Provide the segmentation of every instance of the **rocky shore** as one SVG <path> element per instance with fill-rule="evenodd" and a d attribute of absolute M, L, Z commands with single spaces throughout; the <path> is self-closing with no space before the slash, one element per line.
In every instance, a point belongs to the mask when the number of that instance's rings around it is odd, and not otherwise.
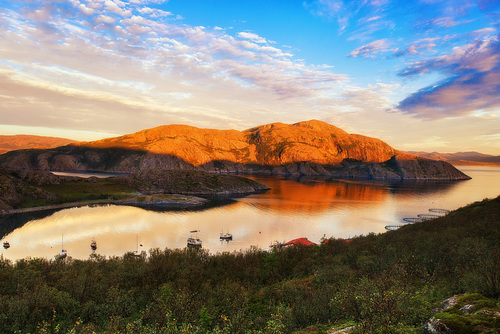
<path fill-rule="evenodd" d="M 200 197 L 180 195 L 175 194 L 169 195 L 159 194 L 157 195 L 138 196 L 123 200 L 102 200 L 84 201 L 50 205 L 16 209 L 8 209 L 0 210 L 0 215 L 34 212 L 39 211 L 50 210 L 99 205 L 122 205 L 142 207 L 152 207 L 159 208 L 164 207 L 187 206 L 200 206 L 206 204 L 209 200 Z"/>

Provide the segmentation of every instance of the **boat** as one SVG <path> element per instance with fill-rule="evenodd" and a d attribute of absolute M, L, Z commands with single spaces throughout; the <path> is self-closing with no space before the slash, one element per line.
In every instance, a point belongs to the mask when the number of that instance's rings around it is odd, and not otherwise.
<path fill-rule="evenodd" d="M 142 255 L 142 252 L 138 250 L 138 245 L 139 247 L 138 240 L 138 236 L 137 234 L 136 241 L 136 250 L 132 253 L 134 257 L 135 256 L 138 257 Z M 142 247 L 142 244 L 141 245 Z"/>
<path fill-rule="evenodd" d="M 196 235 L 194 238 L 192 234 L 191 237 L 187 239 L 187 247 L 201 248 L 202 247 L 202 243 L 201 239 L 198 238 L 197 233 L 200 231 L 198 230 L 197 230 L 190 231 L 191 234 L 196 233 Z"/>
<path fill-rule="evenodd" d="M 10 243 L 8 241 L 4 241 L 6 242 L 3 242 L 3 248 L 6 249 L 10 248 Z"/>
<path fill-rule="evenodd" d="M 94 252 L 97 248 L 97 245 L 95 240 L 92 240 L 91 244 L 90 245 L 91 248 Z"/>
<path fill-rule="evenodd" d="M 225 232 L 227 233 L 221 232 L 220 235 L 220 240 L 223 240 L 228 241 L 232 240 L 233 237 L 232 234 Z"/>
<path fill-rule="evenodd" d="M 67 250 L 64 249 L 63 238 L 63 234 L 62 236 L 62 245 L 61 249 L 62 248 L 61 252 L 57 255 L 56 254 L 56 258 L 63 259 L 67 257 Z"/>
<path fill-rule="evenodd" d="M 67 250 L 63 249 L 62 249 L 58 256 L 61 260 L 62 259 L 66 258 L 67 254 Z"/>

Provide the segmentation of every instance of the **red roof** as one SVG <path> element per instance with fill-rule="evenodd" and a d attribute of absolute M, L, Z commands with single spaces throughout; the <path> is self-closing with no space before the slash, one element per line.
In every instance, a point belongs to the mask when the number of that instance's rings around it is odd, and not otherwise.
<path fill-rule="evenodd" d="M 300 245 L 311 246 L 316 245 L 315 243 L 310 241 L 306 238 L 299 238 L 292 240 L 283 244 L 282 245 L 282 246 L 295 245 Z"/>

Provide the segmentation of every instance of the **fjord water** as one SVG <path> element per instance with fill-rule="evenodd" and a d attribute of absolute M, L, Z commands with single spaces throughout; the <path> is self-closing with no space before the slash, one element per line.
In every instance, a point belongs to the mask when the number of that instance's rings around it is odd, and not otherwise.
<path fill-rule="evenodd" d="M 78 259 L 87 259 L 91 253 L 90 244 L 93 238 L 97 243 L 97 253 L 106 256 L 118 256 L 137 249 L 147 251 L 153 248 L 184 248 L 191 230 L 199 230 L 198 236 L 203 242 L 203 247 L 212 253 L 247 249 L 253 246 L 264 249 L 273 243 L 286 241 L 300 237 L 305 237 L 318 244 L 323 237 L 347 238 L 362 234 L 386 232 L 385 226 L 403 223 L 402 219 L 428 213 L 430 208 L 453 210 L 484 198 L 494 198 L 500 195 L 500 167 L 458 167 L 470 176 L 471 180 L 452 182 L 402 182 L 394 183 L 367 181 L 314 179 L 310 178 L 290 179 L 274 177 L 250 177 L 269 186 L 271 190 L 265 193 L 253 195 L 232 201 L 223 201 L 219 205 L 206 208 L 157 211 L 125 206 L 95 206 L 0 217 L 0 228 L 4 239 L 10 242 L 11 248 L 2 251 L 3 257 L 12 260 L 29 257 L 53 258 L 61 249 L 63 241 L 69 256 Z M 233 233 L 233 241 L 219 241 L 220 232 Z"/>

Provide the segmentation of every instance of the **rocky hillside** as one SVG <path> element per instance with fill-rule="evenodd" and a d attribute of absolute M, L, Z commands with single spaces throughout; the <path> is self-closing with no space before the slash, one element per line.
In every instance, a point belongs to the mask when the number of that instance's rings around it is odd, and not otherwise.
<path fill-rule="evenodd" d="M 124 184 L 132 188 L 137 189 L 143 192 L 146 190 L 170 194 L 178 194 L 208 196 L 232 196 L 243 195 L 270 190 L 267 186 L 247 178 L 230 175 L 219 175 L 196 171 L 185 171 L 154 169 L 150 169 L 132 174 L 113 178 L 115 182 Z"/>
<path fill-rule="evenodd" d="M 8 210 L 16 207 L 27 200 L 49 200 L 54 199 L 54 195 L 39 188 L 33 185 L 14 174 L 8 173 L 0 169 L 0 212 L 4 210 Z"/>
<path fill-rule="evenodd" d="M 201 129 L 183 125 L 168 125 L 142 131 L 133 134 L 91 142 L 83 142 L 48 150 L 29 150 L 6 153 L 0 157 L 0 165 L 6 168 L 19 168 L 68 171 L 77 170 L 90 170 L 124 172 L 130 173 L 138 171 L 158 168 L 170 170 L 200 170 L 223 173 L 239 173 L 281 175 L 328 175 L 344 178 L 389 179 L 467 179 L 468 177 L 447 163 L 421 158 L 396 150 L 381 140 L 360 135 L 350 134 L 332 125 L 322 122 L 313 120 L 289 125 L 280 123 L 265 125 L 243 131 Z"/>
<path fill-rule="evenodd" d="M 169 155 L 179 157 L 190 164 L 196 166 L 209 164 L 215 161 L 229 161 L 244 164 L 255 164 L 273 166 L 279 166 L 303 162 L 312 162 L 324 165 L 331 165 L 338 164 L 345 159 L 354 159 L 366 162 L 383 162 L 395 155 L 401 153 L 380 140 L 359 135 L 352 135 L 332 125 L 314 120 L 290 125 L 279 123 L 265 125 L 243 131 L 201 129 L 183 125 L 168 125 L 142 131 L 133 134 L 91 142 L 76 144 L 80 146 L 96 148 L 122 148 L 145 151 L 156 154 Z"/>
<path fill-rule="evenodd" d="M 201 171 L 187 171 L 156 169 L 151 169 L 126 175 L 100 179 L 95 177 L 85 178 L 55 175 L 51 172 L 22 169 L 8 171 L 0 169 L 0 213 L 16 209 L 72 203 L 81 203 L 103 199 L 129 202 L 139 194 L 143 196 L 170 194 L 195 195 L 210 197 L 237 197 L 269 190 L 268 186 L 246 178 L 232 175 L 209 174 Z M 183 204 L 190 200 L 185 198 Z"/>
<path fill-rule="evenodd" d="M 22 149 L 37 148 L 41 149 L 52 148 L 56 147 L 70 144 L 76 142 L 73 140 L 63 138 L 51 137 L 40 136 L 24 135 L 0 135 L 0 155 L 9 151 Z"/>

